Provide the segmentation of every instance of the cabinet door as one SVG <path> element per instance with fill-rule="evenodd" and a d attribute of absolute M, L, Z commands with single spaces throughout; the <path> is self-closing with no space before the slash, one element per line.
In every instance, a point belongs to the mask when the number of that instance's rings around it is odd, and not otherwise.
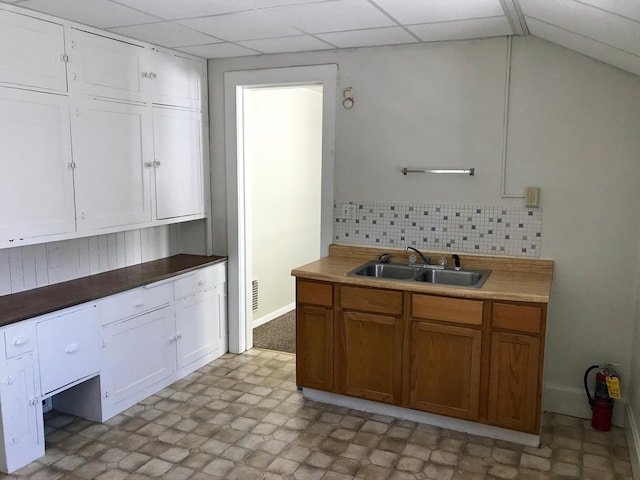
<path fill-rule="evenodd" d="M 31 462 L 44 455 L 44 432 L 41 401 L 36 392 L 36 388 L 33 357 L 29 354 L 7 361 L 0 369 L 0 399 L 1 421 L 3 437 L 0 443 L 0 469 L 5 472 L 11 472 Z"/>
<path fill-rule="evenodd" d="M 540 353 L 541 344 L 539 337 L 502 332 L 492 332 L 491 346 L 488 419 L 490 424 L 503 427 L 535 434 L 539 434 L 540 409 L 539 405 Z"/>
<path fill-rule="evenodd" d="M 222 355 L 225 350 L 224 346 L 226 337 L 226 319 L 224 301 L 224 284 L 209 290 L 175 301 L 176 312 L 177 362 L 178 370 L 204 356 L 217 350 Z"/>
<path fill-rule="evenodd" d="M 147 53 L 145 48 L 135 45 L 70 28 L 68 29 L 67 50 L 69 57 L 69 90 L 81 94 L 116 99 L 141 102 L 145 101 L 147 78 L 150 72 L 145 72 L 144 65 Z"/>
<path fill-rule="evenodd" d="M 99 315 L 95 306 L 89 306 L 36 323 L 36 330 L 39 360 L 41 391 L 43 396 L 60 389 L 77 381 L 100 372 L 101 362 L 102 339 Z"/>
<path fill-rule="evenodd" d="M 299 386 L 307 387 L 327 391 L 333 391 L 334 384 L 333 373 L 334 338 L 333 333 L 333 309 L 306 305 L 298 305 L 296 312 L 296 381 Z"/>
<path fill-rule="evenodd" d="M 78 231 L 85 231 L 124 225 L 133 225 L 152 221 L 149 180 L 151 168 L 150 158 L 152 133 L 150 129 L 149 112 L 145 107 L 83 98 L 77 102 L 72 110 L 75 188 Z"/>
<path fill-rule="evenodd" d="M 202 106 L 202 83 L 204 66 L 202 62 L 169 53 L 154 51 L 152 55 L 153 67 L 153 74 L 151 83 L 152 91 L 152 102 L 156 104 L 177 106 L 200 110 Z"/>
<path fill-rule="evenodd" d="M 476 421 L 478 417 L 481 363 L 481 331 L 473 328 L 418 321 L 412 321 L 410 351 L 410 406 L 417 409 Z"/>
<path fill-rule="evenodd" d="M 342 326 L 344 330 L 342 360 L 340 366 L 343 373 L 343 389 L 345 394 L 367 399 L 393 404 L 399 404 L 401 399 L 402 375 L 402 319 L 385 315 L 357 312 L 343 311 Z"/>
<path fill-rule="evenodd" d="M 43 89 L 52 91 L 63 92 L 67 91 L 66 69 L 63 57 L 64 51 L 64 44 L 63 27 L 57 24 L 16 13 L 0 10 L 0 82 L 17 86 L 23 86 Z"/>
<path fill-rule="evenodd" d="M 173 312 L 169 305 L 160 309 L 112 324 L 104 328 L 105 343 L 104 354 L 104 365 L 101 374 L 102 393 L 108 405 L 114 405 L 123 400 L 135 395 L 171 375 L 175 368 L 175 328 Z"/>
<path fill-rule="evenodd" d="M 201 114 L 197 112 L 183 111 L 154 107 L 154 120 L 153 118 L 155 157 L 155 186 L 157 218 L 163 219 L 204 213 L 203 176 L 203 167 L 201 125 Z"/>
<path fill-rule="evenodd" d="M 0 190 L 2 197 L 0 204 L 0 246 L 10 246 L 2 242 L 14 239 L 75 232 L 74 194 L 73 189 L 73 172 L 69 165 L 71 161 L 71 143 L 68 98 L 61 96 L 0 87 L 0 143 L 1 147 L 0 164 Z"/>

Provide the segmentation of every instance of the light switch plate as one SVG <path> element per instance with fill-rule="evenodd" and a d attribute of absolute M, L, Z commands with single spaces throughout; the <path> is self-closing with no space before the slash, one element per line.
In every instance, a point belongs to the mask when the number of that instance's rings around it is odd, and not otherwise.
<path fill-rule="evenodd" d="M 540 187 L 526 187 L 525 192 L 525 206 L 530 207 L 538 207 L 539 205 Z"/>

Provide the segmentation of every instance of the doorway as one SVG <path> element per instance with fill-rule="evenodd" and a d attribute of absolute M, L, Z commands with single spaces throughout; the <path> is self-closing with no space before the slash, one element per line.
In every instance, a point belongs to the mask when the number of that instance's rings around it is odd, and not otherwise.
<path fill-rule="evenodd" d="M 311 247 L 315 252 L 314 257 L 318 258 L 328 253 L 328 247 L 332 240 L 333 194 L 333 169 L 335 134 L 335 118 L 337 65 L 323 65 L 308 67 L 295 67 L 225 73 L 225 140 L 227 175 L 228 284 L 229 352 L 240 353 L 253 346 L 252 297 L 253 250 L 251 246 L 252 231 L 251 190 L 252 165 L 247 155 L 245 137 L 247 126 L 244 117 L 244 103 L 250 95 L 246 95 L 250 90 L 302 86 L 313 86 L 322 88 L 322 147 L 320 175 L 320 224 L 319 243 Z M 271 226 L 277 229 L 277 222 Z"/>

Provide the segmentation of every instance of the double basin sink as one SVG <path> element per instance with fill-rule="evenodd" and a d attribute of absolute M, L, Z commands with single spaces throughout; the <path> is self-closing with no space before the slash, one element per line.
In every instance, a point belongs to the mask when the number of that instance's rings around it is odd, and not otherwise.
<path fill-rule="evenodd" d="M 481 288 L 487 279 L 491 272 L 490 270 L 445 269 L 441 267 L 432 266 L 397 264 L 384 263 L 377 261 L 372 261 L 366 263 L 347 273 L 348 276 L 373 278 L 411 282 L 446 285 L 450 286 L 474 288 Z"/>

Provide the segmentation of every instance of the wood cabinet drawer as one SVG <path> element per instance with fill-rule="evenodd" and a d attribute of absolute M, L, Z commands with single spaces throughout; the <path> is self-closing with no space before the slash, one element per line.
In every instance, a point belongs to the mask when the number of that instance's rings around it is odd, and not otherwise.
<path fill-rule="evenodd" d="M 542 332 L 543 310 L 542 306 L 530 305 L 520 305 L 501 303 L 493 303 L 493 309 L 492 324 L 493 328 L 503 329 L 537 334 Z"/>
<path fill-rule="evenodd" d="M 483 311 L 483 302 L 478 300 L 473 300 L 442 297 L 428 295 L 412 294 L 412 316 L 416 318 L 428 319 L 472 325 L 482 325 Z"/>
<path fill-rule="evenodd" d="M 172 283 L 168 282 L 153 286 L 141 287 L 105 298 L 101 303 L 101 319 L 102 325 L 107 325 L 113 322 L 140 314 L 160 307 L 171 302 L 173 297 L 173 290 Z"/>
<path fill-rule="evenodd" d="M 402 292 L 387 290 L 359 287 L 341 286 L 341 304 L 342 308 L 366 311 L 370 312 L 387 314 L 402 315 Z"/>
<path fill-rule="evenodd" d="M 175 280 L 174 285 L 174 298 L 178 299 L 212 288 L 215 286 L 226 282 L 226 273 L 225 264 L 216 264 L 190 273 Z"/>
<path fill-rule="evenodd" d="M 4 333 L 6 353 L 6 357 L 9 358 L 31 351 L 35 348 L 36 342 L 35 327 L 33 323 L 30 323 L 26 325 L 20 325 L 12 327 L 6 329 Z"/>
<path fill-rule="evenodd" d="M 333 306 L 333 284 L 298 280 L 297 285 L 297 299 L 298 303 L 325 306 L 329 307 Z"/>

